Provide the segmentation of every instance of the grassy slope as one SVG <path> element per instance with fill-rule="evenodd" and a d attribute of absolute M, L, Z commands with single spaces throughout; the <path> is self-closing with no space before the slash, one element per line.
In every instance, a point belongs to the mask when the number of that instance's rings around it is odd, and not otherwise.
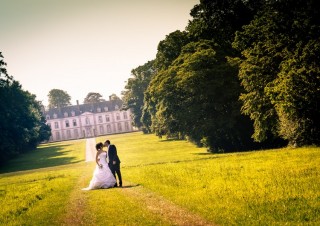
<path fill-rule="evenodd" d="M 191 211 L 200 215 L 208 220 L 222 225 L 239 224 L 247 225 L 292 224 L 307 224 L 316 225 L 320 223 L 320 148 L 281 149 L 277 150 L 228 154 L 212 154 L 206 153 L 205 149 L 199 148 L 185 141 L 171 141 L 161 140 L 152 135 L 144 135 L 140 133 L 132 133 L 105 137 L 98 137 L 96 141 L 103 141 L 108 138 L 117 146 L 122 163 L 122 173 L 126 183 L 133 183 L 138 184 Z M 94 163 L 83 163 L 85 145 L 84 140 L 43 145 L 35 152 L 17 159 L 4 168 L 0 168 L 0 172 L 14 171 L 51 166 L 51 168 L 4 174 L 0 174 L 0 201 L 7 204 L 0 211 L 0 224 L 18 225 L 22 223 L 29 225 L 46 222 L 52 225 L 59 225 L 63 224 L 76 225 L 100 224 L 140 225 L 169 224 L 159 216 L 151 214 L 141 203 L 137 203 L 117 189 L 100 190 L 88 192 L 84 192 L 80 189 L 87 186 L 92 174 Z"/>

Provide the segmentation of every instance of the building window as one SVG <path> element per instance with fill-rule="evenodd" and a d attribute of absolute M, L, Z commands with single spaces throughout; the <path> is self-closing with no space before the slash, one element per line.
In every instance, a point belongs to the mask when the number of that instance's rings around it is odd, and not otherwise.
<path fill-rule="evenodd" d="M 46 115 L 46 120 L 50 120 L 50 116 L 48 115 Z"/>
<path fill-rule="evenodd" d="M 55 124 L 55 129 L 58 129 L 59 127 L 59 126 L 58 122 L 53 123 Z"/>
<path fill-rule="evenodd" d="M 119 120 L 120 120 L 120 114 L 118 113 L 116 113 L 116 119 Z"/>
<path fill-rule="evenodd" d="M 68 113 L 66 111 L 64 114 L 64 117 L 68 117 Z"/>
<path fill-rule="evenodd" d="M 108 110 L 108 107 L 104 107 L 104 109 L 107 113 Z"/>
<path fill-rule="evenodd" d="M 90 121 L 88 117 L 87 116 L 85 120 L 87 125 L 90 125 Z"/>
<path fill-rule="evenodd" d="M 77 122 L 76 119 L 73 119 L 73 126 L 76 127 L 77 126 Z"/>
<path fill-rule="evenodd" d="M 102 125 L 100 127 L 100 134 L 104 134 L 104 129 Z"/>
<path fill-rule="evenodd" d="M 123 118 L 126 119 L 127 119 L 127 112 L 123 112 Z"/>
<path fill-rule="evenodd" d="M 66 120 L 65 123 L 66 127 L 69 127 L 70 126 L 69 121 L 70 120 Z"/>
<path fill-rule="evenodd" d="M 103 116 L 98 116 L 98 122 L 101 123 L 103 122 L 102 117 Z"/>
<path fill-rule="evenodd" d="M 51 128 L 51 123 L 46 124 Z"/>
<path fill-rule="evenodd" d="M 60 133 L 58 132 L 56 132 L 56 140 L 60 140 Z"/>
<path fill-rule="evenodd" d="M 129 123 L 127 122 L 125 122 L 125 130 L 128 131 L 129 131 Z"/>
<path fill-rule="evenodd" d="M 101 112 L 101 108 L 97 108 L 97 112 L 101 113 L 99 112 Z"/>
<path fill-rule="evenodd" d="M 110 133 L 111 133 L 111 127 L 109 123 L 107 126 L 107 132 Z"/>
<path fill-rule="evenodd" d="M 75 116 L 75 111 L 72 111 L 71 114 L 73 116 Z"/>
<path fill-rule="evenodd" d="M 118 123 L 118 131 L 121 132 L 122 131 L 122 127 L 121 123 Z"/>
<path fill-rule="evenodd" d="M 55 114 L 57 113 L 53 114 L 53 118 L 56 119 L 57 118 L 57 114 Z"/>
<path fill-rule="evenodd" d="M 106 117 L 106 122 L 110 122 L 110 116 L 108 115 L 104 116 Z"/>
<path fill-rule="evenodd" d="M 71 131 L 69 130 L 67 130 L 67 138 L 70 139 L 71 137 Z"/>
<path fill-rule="evenodd" d="M 118 110 L 119 108 L 119 106 L 117 105 L 115 105 L 115 110 Z"/>

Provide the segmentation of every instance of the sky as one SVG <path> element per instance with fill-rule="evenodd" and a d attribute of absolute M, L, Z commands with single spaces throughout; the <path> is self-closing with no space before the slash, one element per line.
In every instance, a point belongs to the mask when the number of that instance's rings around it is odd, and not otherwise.
<path fill-rule="evenodd" d="M 46 107 L 48 103 L 48 94 L 51 89 L 60 89 L 67 92 L 71 97 L 71 105 L 76 104 L 77 99 L 81 104 L 89 92 L 96 92 L 101 94 L 106 101 L 112 93 L 121 97 L 121 91 L 125 90 L 126 81 L 131 77 L 131 70 L 152 60 L 156 57 L 158 43 L 171 33 L 177 30 L 184 30 L 191 18 L 190 11 L 194 5 L 198 4 L 200 0 L 49 0 L 0 0 L 0 50 L 7 65 L 8 74 L 21 83 L 23 89 L 35 95 Z"/>

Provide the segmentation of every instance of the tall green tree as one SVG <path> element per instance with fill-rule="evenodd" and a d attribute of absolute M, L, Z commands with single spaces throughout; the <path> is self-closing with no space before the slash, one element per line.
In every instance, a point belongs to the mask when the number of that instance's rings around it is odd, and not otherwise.
<path fill-rule="evenodd" d="M 201 41 L 199 42 L 190 43 L 184 47 L 180 55 L 168 69 L 162 71 L 156 75 L 150 84 L 147 93 L 146 103 L 150 103 L 149 111 L 151 115 L 152 123 L 152 131 L 159 135 L 166 135 L 178 137 L 187 137 L 197 143 L 206 145 L 212 151 L 226 151 L 245 150 L 248 146 L 252 147 L 253 141 L 250 137 L 252 130 L 252 125 L 247 117 L 240 115 L 240 109 L 241 103 L 237 100 L 240 93 L 240 87 L 237 75 L 238 70 L 237 65 L 232 65 L 225 56 L 227 55 L 220 46 L 211 41 Z"/>
<path fill-rule="evenodd" d="M 99 93 L 91 92 L 89 92 L 85 98 L 84 100 L 84 104 L 93 103 L 98 103 L 104 101 L 106 101 L 101 97 L 103 96 Z"/>
<path fill-rule="evenodd" d="M 133 116 L 133 122 L 136 127 L 141 129 L 145 132 L 147 132 L 146 128 L 142 122 L 142 115 L 144 103 L 144 94 L 149 84 L 151 79 L 155 72 L 154 65 L 154 61 L 148 61 L 147 63 L 132 70 L 131 73 L 132 77 L 128 79 L 127 83 L 125 87 L 125 91 L 122 92 L 123 99 L 123 103 L 126 109 L 130 108 Z"/>
<path fill-rule="evenodd" d="M 49 102 L 49 106 L 48 106 L 50 109 L 55 108 L 65 107 L 66 106 L 71 105 L 71 98 L 69 94 L 65 91 L 58 89 L 53 89 L 49 91 L 48 98 Z"/>

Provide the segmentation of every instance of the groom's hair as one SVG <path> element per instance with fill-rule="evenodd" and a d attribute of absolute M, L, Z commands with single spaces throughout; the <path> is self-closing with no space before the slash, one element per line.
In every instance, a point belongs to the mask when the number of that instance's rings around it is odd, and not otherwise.
<path fill-rule="evenodd" d="M 110 144 L 110 141 L 108 140 L 106 140 L 105 143 Z"/>

